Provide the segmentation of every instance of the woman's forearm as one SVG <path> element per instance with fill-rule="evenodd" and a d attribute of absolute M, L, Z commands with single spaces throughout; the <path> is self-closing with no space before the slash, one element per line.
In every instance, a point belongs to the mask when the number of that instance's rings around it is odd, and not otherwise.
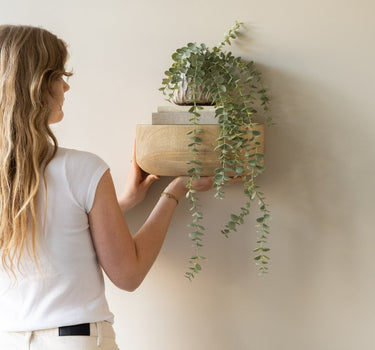
<path fill-rule="evenodd" d="M 135 244 L 141 279 L 145 277 L 147 273 L 152 266 L 158 255 L 162 246 L 168 229 L 177 205 L 177 201 L 173 198 L 164 195 L 159 198 L 157 203 L 146 221 L 134 237 Z M 172 194 L 177 200 L 183 197 L 187 191 L 185 182 L 179 178 L 175 178 L 167 187 L 164 192 Z"/>

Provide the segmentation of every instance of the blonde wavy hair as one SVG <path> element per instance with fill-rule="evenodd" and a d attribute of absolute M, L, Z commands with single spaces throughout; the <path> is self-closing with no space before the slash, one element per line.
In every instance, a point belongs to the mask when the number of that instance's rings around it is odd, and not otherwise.
<path fill-rule="evenodd" d="M 2 268 L 13 273 L 20 265 L 21 257 L 26 250 L 31 254 L 38 266 L 37 250 L 40 226 L 37 220 L 37 193 L 43 175 L 46 197 L 47 193 L 45 177 L 45 168 L 55 155 L 58 147 L 57 141 L 49 126 L 48 120 L 50 113 L 48 105 L 48 94 L 52 96 L 51 83 L 63 75 L 69 76 L 72 74 L 65 71 L 65 65 L 68 55 L 66 43 L 45 29 L 30 26 L 0 25 L 0 249 Z"/>

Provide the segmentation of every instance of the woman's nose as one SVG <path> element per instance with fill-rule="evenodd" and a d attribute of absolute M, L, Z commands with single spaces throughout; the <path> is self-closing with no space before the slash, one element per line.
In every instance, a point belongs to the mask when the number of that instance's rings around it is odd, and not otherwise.
<path fill-rule="evenodd" d="M 70 89 L 70 85 L 68 83 L 64 82 L 64 92 L 68 91 Z"/>

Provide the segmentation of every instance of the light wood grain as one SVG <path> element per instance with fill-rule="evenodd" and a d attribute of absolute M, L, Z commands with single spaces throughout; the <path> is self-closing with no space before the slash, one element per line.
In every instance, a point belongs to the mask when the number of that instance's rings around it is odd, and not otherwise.
<path fill-rule="evenodd" d="M 136 155 L 137 163 L 145 172 L 163 176 L 175 176 L 186 175 L 188 170 L 193 166 L 185 163 L 192 159 L 192 155 L 187 144 L 191 143 L 187 134 L 193 127 L 190 125 L 136 125 L 136 138 L 137 142 Z M 213 151 L 217 144 L 216 140 L 219 134 L 219 125 L 199 125 L 203 132 L 198 135 L 202 140 L 202 144 L 198 147 L 200 154 L 199 159 L 202 163 L 203 172 L 200 176 L 211 176 L 215 174 L 214 169 L 220 167 L 217 151 Z M 256 140 L 261 143 L 257 153 L 264 153 L 264 125 L 255 125 L 254 128 L 262 133 Z"/>

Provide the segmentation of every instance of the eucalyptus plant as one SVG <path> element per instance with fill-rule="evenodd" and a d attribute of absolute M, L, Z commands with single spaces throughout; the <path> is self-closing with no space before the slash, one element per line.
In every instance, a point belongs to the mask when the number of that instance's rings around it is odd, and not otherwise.
<path fill-rule="evenodd" d="M 235 212 L 231 214 L 221 233 L 226 237 L 244 223 L 244 219 L 250 212 L 251 205 L 254 201 L 258 204 L 261 214 L 256 220 L 257 244 L 254 250 L 256 264 L 260 273 L 268 272 L 268 243 L 270 211 L 263 194 L 256 183 L 256 177 L 264 171 L 263 153 L 259 151 L 260 143 L 258 139 L 261 133 L 252 127 L 257 124 L 255 118 L 262 118 L 270 125 L 271 119 L 268 115 L 269 98 L 264 87 L 261 73 L 257 70 L 253 61 L 247 61 L 225 50 L 226 46 L 231 45 L 232 40 L 237 38 L 240 28 L 243 24 L 236 21 L 235 26 L 226 33 L 223 41 L 211 49 L 204 44 L 190 43 L 178 49 L 172 54 L 173 64 L 166 72 L 160 89 L 169 101 L 173 101 L 174 92 L 180 88 L 183 80 L 188 83 L 190 99 L 185 103 L 191 105 L 190 112 L 192 129 L 188 132 L 189 144 L 191 159 L 188 163 L 191 167 L 188 172 L 189 178 L 187 197 L 191 205 L 192 221 L 189 225 L 191 229 L 189 236 L 193 242 L 195 251 L 189 260 L 190 266 L 185 276 L 191 280 L 201 269 L 201 263 L 205 258 L 200 253 L 206 228 L 202 225 L 203 215 L 196 193 L 192 188 L 192 184 L 195 179 L 199 179 L 202 172 L 202 163 L 199 156 L 199 147 L 202 143 L 200 121 L 200 112 L 203 108 L 197 97 L 203 94 L 211 96 L 212 103 L 215 107 L 215 116 L 220 127 L 220 131 L 215 150 L 219 153 L 220 166 L 215 171 L 214 179 L 215 197 L 219 199 L 225 199 L 224 187 L 229 183 L 231 178 L 241 177 L 245 196 L 244 204 Z"/>

